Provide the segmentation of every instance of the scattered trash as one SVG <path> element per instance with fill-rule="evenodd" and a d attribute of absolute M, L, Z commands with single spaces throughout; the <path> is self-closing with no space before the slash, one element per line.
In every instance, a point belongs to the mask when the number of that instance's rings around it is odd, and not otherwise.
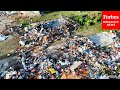
<path fill-rule="evenodd" d="M 31 28 L 31 30 L 28 30 L 20 35 L 21 40 L 19 41 L 20 47 L 19 45 L 18 55 L 18 59 L 19 57 L 18 63 L 23 66 L 21 68 L 18 64 L 13 67 L 18 66 L 16 71 L 14 67 L 11 71 L 7 70 L 5 70 L 9 72 L 1 76 L 2 78 L 7 79 L 61 79 L 59 78 L 64 79 L 72 78 L 79 79 L 77 78 L 86 79 L 101 79 L 120 78 L 120 74 L 118 70 L 119 61 L 120 55 L 120 47 L 119 49 L 120 42 L 116 41 L 113 41 L 117 43 L 112 43 L 114 47 L 110 47 L 104 48 L 98 45 L 87 37 L 83 36 L 71 36 L 71 29 L 72 28 L 77 25 L 74 25 L 75 23 L 70 20 L 67 21 L 62 19 L 57 19 L 43 23 L 40 23 Z M 57 40 L 61 40 L 65 43 L 64 44 L 58 43 L 58 45 L 53 46 L 49 48 L 52 42 L 57 41 Z M 67 23 L 69 22 L 71 21 L 71 23 Z M 116 37 L 118 37 L 117 34 Z M 70 32 L 70 33 L 66 33 L 69 32 Z"/>
<path fill-rule="evenodd" d="M 7 36 L 0 34 L 0 42 L 3 41 L 4 41 L 10 36 Z"/>

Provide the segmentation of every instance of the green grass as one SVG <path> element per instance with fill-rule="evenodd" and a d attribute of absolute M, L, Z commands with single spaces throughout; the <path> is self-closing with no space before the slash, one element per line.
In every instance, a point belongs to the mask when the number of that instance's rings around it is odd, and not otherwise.
<path fill-rule="evenodd" d="M 97 12 L 96 11 L 58 11 L 58 12 L 49 13 L 49 15 L 48 14 L 45 16 L 44 17 L 41 17 L 41 20 L 47 20 L 47 19 L 55 19 L 55 18 L 59 18 L 60 17 L 60 15 L 63 15 L 69 17 L 69 18 L 73 16 L 84 15 L 85 14 L 91 15 Z M 98 12 L 98 11 L 97 11 Z M 54 17 L 55 16 L 55 17 Z M 50 18 L 49 18 L 50 17 Z"/>
<path fill-rule="evenodd" d="M 83 27 L 79 27 L 75 32 L 77 33 L 75 34 L 79 34 L 87 36 L 94 35 L 95 34 L 103 31 L 101 27 L 101 24 L 98 23 L 92 26 L 88 26 L 84 25 Z"/>
<path fill-rule="evenodd" d="M 37 17 L 33 17 L 32 21 L 33 19 L 33 23 L 34 22 L 46 21 L 51 20 L 58 18 L 60 18 L 61 14 L 62 15 L 69 17 L 81 15 L 88 14 L 88 15 L 92 15 L 101 11 L 55 11 L 57 12 L 53 12 L 43 15 L 45 16 Z M 28 21 L 27 17 L 26 19 L 23 20 Z"/>

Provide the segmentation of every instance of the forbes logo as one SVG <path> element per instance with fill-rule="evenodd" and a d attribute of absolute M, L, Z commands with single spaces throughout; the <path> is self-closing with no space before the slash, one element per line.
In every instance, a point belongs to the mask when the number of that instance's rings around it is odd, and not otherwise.
<path fill-rule="evenodd" d="M 115 16 L 111 15 L 110 16 L 106 15 L 103 15 L 103 19 L 119 19 L 119 16 Z"/>
<path fill-rule="evenodd" d="M 120 17 L 119 19 L 120 15 L 120 11 L 102 11 L 102 29 L 105 30 L 112 30 L 110 29 L 115 30 L 120 30 Z"/>

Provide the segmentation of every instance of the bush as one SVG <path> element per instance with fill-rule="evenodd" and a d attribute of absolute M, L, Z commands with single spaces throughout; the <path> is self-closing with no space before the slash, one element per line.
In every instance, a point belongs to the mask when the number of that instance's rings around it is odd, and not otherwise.
<path fill-rule="evenodd" d="M 76 16 L 72 18 L 80 24 L 80 25 L 84 25 L 84 18 L 80 16 Z"/>
<path fill-rule="evenodd" d="M 98 13 L 97 20 L 97 22 L 101 22 L 102 15 L 100 14 L 102 13 Z"/>
<path fill-rule="evenodd" d="M 94 24 L 93 20 L 88 20 L 85 24 L 88 26 L 94 25 Z"/>
<path fill-rule="evenodd" d="M 96 17 L 93 21 L 95 24 L 99 22 L 98 21 Z"/>
<path fill-rule="evenodd" d="M 79 19 L 79 21 L 80 25 L 84 25 L 84 20 L 81 16 Z"/>
<path fill-rule="evenodd" d="M 20 25 L 21 23 L 23 27 L 25 27 L 29 25 L 29 21 L 27 20 L 22 20 L 24 19 L 20 20 Z"/>
<path fill-rule="evenodd" d="M 77 16 L 73 17 L 73 19 L 79 23 L 79 20 L 80 16 Z"/>
<path fill-rule="evenodd" d="M 71 18 L 76 21 L 82 26 L 84 25 L 91 26 L 100 22 L 101 22 L 101 18 L 102 16 L 100 11 L 99 13 L 91 15 L 86 14 L 79 16 L 72 16 Z"/>

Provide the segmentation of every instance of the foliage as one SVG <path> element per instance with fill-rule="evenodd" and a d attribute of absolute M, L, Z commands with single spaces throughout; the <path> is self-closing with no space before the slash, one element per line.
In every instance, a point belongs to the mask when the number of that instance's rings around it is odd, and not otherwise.
<path fill-rule="evenodd" d="M 98 13 L 98 14 L 97 18 L 96 18 L 98 22 L 102 22 L 101 21 L 102 16 L 101 13 Z"/>
<path fill-rule="evenodd" d="M 78 22 L 81 26 L 85 25 L 88 26 L 92 26 L 93 25 L 101 22 L 101 12 L 97 12 L 99 13 L 91 14 L 93 15 L 86 14 L 74 16 L 73 19 Z"/>
<path fill-rule="evenodd" d="M 85 24 L 88 26 L 94 25 L 94 24 L 93 20 L 87 20 Z"/>
<path fill-rule="evenodd" d="M 84 18 L 81 17 L 83 16 L 76 16 L 72 18 L 80 24 L 80 25 L 84 25 Z"/>
<path fill-rule="evenodd" d="M 29 25 L 29 20 L 25 19 L 26 20 L 21 19 L 20 22 L 21 25 L 22 23 L 23 27 L 25 27 Z"/>

